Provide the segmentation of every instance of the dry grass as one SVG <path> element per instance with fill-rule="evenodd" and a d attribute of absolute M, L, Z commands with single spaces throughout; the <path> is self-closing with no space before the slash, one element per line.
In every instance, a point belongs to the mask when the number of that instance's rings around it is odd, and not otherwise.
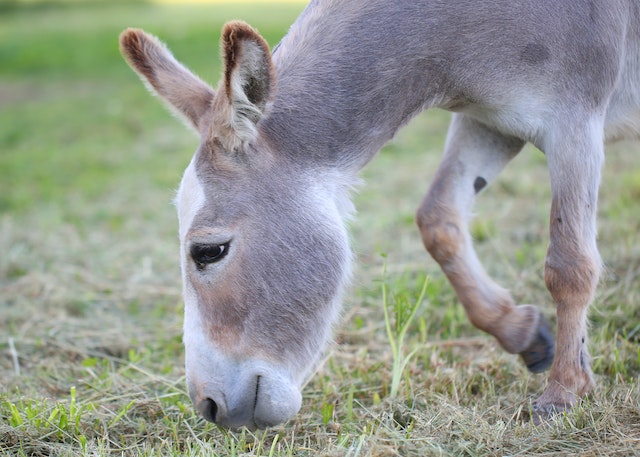
<path fill-rule="evenodd" d="M 336 340 L 321 369 L 306 387 L 300 416 L 286 425 L 260 433 L 223 433 L 196 416 L 186 395 L 181 340 L 181 306 L 175 214 L 169 202 L 196 141 L 149 97 L 117 56 L 115 41 L 119 29 L 139 21 L 174 45 L 175 52 L 205 76 L 211 76 L 216 34 L 222 20 L 236 15 L 250 20 L 274 42 L 282 35 L 297 12 L 292 6 L 260 9 L 134 5 L 73 6 L 15 9 L 0 19 L 6 40 L 0 40 L 0 54 L 9 62 L 0 74 L 0 245 L 0 455 L 49 456 L 296 455 L 348 456 L 513 455 L 640 455 L 640 336 L 638 219 L 636 202 L 640 193 L 640 169 L 633 166 L 637 144 L 620 144 L 609 150 L 601 197 L 600 247 L 608 268 L 592 312 L 592 349 L 598 389 L 574 411 L 543 427 L 531 427 L 518 418 L 544 386 L 544 376 L 528 374 L 517 358 L 501 351 L 492 339 L 472 328 L 439 270 L 423 250 L 412 215 L 439 161 L 448 115 L 437 111 L 420 116 L 364 170 L 365 186 L 355 200 L 360 213 L 351 228 L 359 266 Z M 547 238 L 549 191 L 544 156 L 528 148 L 479 199 L 473 230 L 479 253 L 490 272 L 522 302 L 537 303 L 549 318 L 554 311 L 541 277 Z M 385 330 L 381 286 L 385 280 L 393 300 L 416 298 L 426 273 L 431 279 L 426 298 L 406 336 L 405 351 L 418 350 L 407 366 L 398 397 L 389 399 L 392 357 Z M 61 47 L 72 54 L 47 63 L 29 60 L 28 48 L 36 46 L 46 55 Z M 93 21 L 96 29 L 84 45 L 72 39 Z M 30 23 L 43 24 L 43 29 L 26 29 Z"/>

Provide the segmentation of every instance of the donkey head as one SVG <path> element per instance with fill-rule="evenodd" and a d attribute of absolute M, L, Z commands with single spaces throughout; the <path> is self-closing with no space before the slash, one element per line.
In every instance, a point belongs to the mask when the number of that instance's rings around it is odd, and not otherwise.
<path fill-rule="evenodd" d="M 275 71 L 267 43 L 255 30 L 240 21 L 225 25 L 221 39 L 225 73 L 218 89 L 214 90 L 178 62 L 161 42 L 140 30 L 128 29 L 120 37 L 121 52 L 147 85 L 199 132 L 201 142 L 182 179 L 177 198 L 185 311 L 184 332 L 187 383 L 195 407 L 207 419 L 228 428 L 260 428 L 283 422 L 296 414 L 301 404 L 300 388 L 320 355 L 338 311 L 341 291 L 350 271 L 350 255 L 341 206 L 345 192 L 326 168 L 302 166 L 290 160 L 296 154 L 284 153 L 262 128 L 275 97 Z"/>

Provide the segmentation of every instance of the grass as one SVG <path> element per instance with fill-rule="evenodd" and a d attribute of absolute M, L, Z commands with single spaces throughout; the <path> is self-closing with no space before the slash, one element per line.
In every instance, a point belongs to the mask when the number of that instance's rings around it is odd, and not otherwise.
<path fill-rule="evenodd" d="M 385 326 L 389 345 L 393 359 L 391 371 L 392 375 L 392 379 L 388 394 L 389 398 L 395 398 L 398 396 L 400 384 L 408 364 L 419 349 L 419 347 L 415 347 L 412 351 L 405 355 L 404 343 L 404 339 L 414 320 L 415 316 L 419 309 L 424 299 L 429 281 L 428 277 L 424 279 L 422 288 L 418 297 L 407 297 L 405 288 L 400 289 L 400 293 L 393 298 L 388 297 L 387 286 L 384 282 L 382 288 L 382 298 Z"/>
<path fill-rule="evenodd" d="M 609 149 L 601 193 L 599 245 L 608 268 L 591 312 L 591 345 L 598 388 L 579 408 L 541 429 L 519 422 L 519 414 L 544 386 L 544 376 L 528 374 L 516 357 L 503 353 L 493 340 L 473 328 L 437 266 L 424 252 L 412 216 L 437 166 L 448 120 L 448 114 L 434 111 L 417 117 L 364 171 L 366 185 L 355 199 L 360 213 L 351 228 L 359 268 L 346 302 L 344 318 L 322 368 L 305 388 L 302 412 L 290 423 L 262 432 L 224 433 L 195 415 L 185 388 L 181 334 L 182 307 L 178 267 L 177 222 L 170 201 L 198 140 L 149 96 L 118 55 L 117 36 L 127 26 L 144 27 L 168 42 L 176 55 L 204 78 L 215 83 L 218 77 L 218 33 L 224 21 L 240 17 L 256 25 L 274 46 L 300 11 L 303 4 L 238 4 L 190 5 L 106 2 L 10 2 L 0 9 L 0 388 L 0 456 L 159 456 L 260 455 L 286 456 L 575 455 L 640 455 L 640 286 L 640 223 L 636 204 L 640 191 L 640 170 L 635 165 L 637 144 L 619 144 Z M 544 156 L 532 148 L 525 150 L 479 200 L 472 228 L 480 255 L 490 273 L 511 290 L 520 302 L 536 303 L 552 319 L 554 310 L 541 278 L 548 231 L 549 190 Z M 381 283 L 386 284 L 387 296 L 413 305 L 428 275 L 424 301 L 403 334 L 401 357 L 413 354 L 403 370 L 396 395 L 392 397 L 394 353 L 386 331 Z"/>

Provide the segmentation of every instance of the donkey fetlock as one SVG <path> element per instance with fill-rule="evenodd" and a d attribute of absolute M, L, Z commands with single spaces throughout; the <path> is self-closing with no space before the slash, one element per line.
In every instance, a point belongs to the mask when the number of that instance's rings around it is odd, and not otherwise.
<path fill-rule="evenodd" d="M 534 373 L 540 373 L 549 368 L 553 362 L 555 345 L 552 331 L 547 320 L 534 305 L 521 305 L 512 307 L 507 313 L 500 318 L 495 334 L 502 347 L 508 352 L 520 355 L 528 369 Z"/>

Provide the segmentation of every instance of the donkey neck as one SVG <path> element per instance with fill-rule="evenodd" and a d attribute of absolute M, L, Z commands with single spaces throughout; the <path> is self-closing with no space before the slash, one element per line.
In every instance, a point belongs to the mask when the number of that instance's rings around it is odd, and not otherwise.
<path fill-rule="evenodd" d="M 278 80 L 278 91 L 269 116 L 262 123 L 263 133 L 274 148 L 297 163 L 309 162 L 356 170 L 365 165 L 402 125 L 423 109 L 437 106 L 456 111 L 465 111 L 505 134 L 536 142 L 548 105 L 533 106 L 522 102 L 521 94 L 530 91 L 544 93 L 548 99 L 558 100 L 557 93 L 576 97 L 552 77 L 563 69 L 557 63 L 573 59 L 573 49 L 556 45 L 571 40 L 578 42 L 589 37 L 590 15 L 586 0 L 519 2 L 496 0 L 475 3 L 474 9 L 469 9 L 468 2 L 453 0 L 414 1 L 410 0 L 312 0 L 273 54 Z M 624 67 L 610 106 L 607 136 L 613 139 L 637 131 L 638 124 L 634 101 L 638 99 L 637 82 L 637 57 Z M 611 1 L 610 14 L 598 13 L 611 24 L 628 17 L 629 24 L 636 24 L 640 9 L 636 0 Z M 626 38 L 627 53 L 638 56 L 638 31 L 630 26 Z M 584 27 L 568 28 L 561 18 L 574 16 Z M 587 74 L 582 85 L 576 85 L 576 93 L 583 89 L 591 93 Z M 609 37 L 600 29 L 599 36 L 614 46 L 619 37 Z M 546 50 L 540 55 L 522 55 L 532 48 Z M 493 44 L 488 52 L 486 42 Z"/>
<path fill-rule="evenodd" d="M 420 56 L 416 49 L 408 49 L 402 37 L 400 21 L 389 18 L 389 14 L 399 14 L 389 2 L 382 11 L 379 2 L 312 1 L 274 52 L 273 56 L 278 78 L 278 90 L 269 114 L 262 124 L 263 133 L 280 153 L 291 155 L 293 160 L 356 170 L 365 165 L 405 122 L 424 108 L 430 96 L 424 83 L 424 65 L 420 72 Z M 399 54 L 410 55 L 405 65 L 398 65 Z M 377 30 L 380 36 L 370 36 Z"/>

